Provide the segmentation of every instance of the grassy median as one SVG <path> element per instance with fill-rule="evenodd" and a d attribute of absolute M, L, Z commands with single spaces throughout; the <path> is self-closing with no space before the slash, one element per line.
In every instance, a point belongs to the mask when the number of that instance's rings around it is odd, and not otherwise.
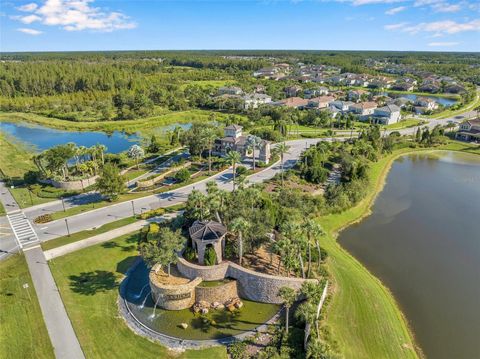
<path fill-rule="evenodd" d="M 137 254 L 136 243 L 137 234 L 123 236 L 111 241 L 84 249 L 55 259 L 49 262 L 53 274 L 67 311 L 83 350 L 87 358 L 140 358 L 145 359 L 152 358 L 213 358 L 217 359 L 226 358 L 226 347 L 218 347 L 196 351 L 187 351 L 182 354 L 169 352 L 165 347 L 134 334 L 127 326 L 119 314 L 117 305 L 119 285 L 125 274 L 135 260 Z"/>
<path fill-rule="evenodd" d="M 54 358 L 53 350 L 42 315 L 34 287 L 23 255 L 15 255 L 0 262 L 0 358 Z M 23 288 L 26 283 L 29 288 Z"/>

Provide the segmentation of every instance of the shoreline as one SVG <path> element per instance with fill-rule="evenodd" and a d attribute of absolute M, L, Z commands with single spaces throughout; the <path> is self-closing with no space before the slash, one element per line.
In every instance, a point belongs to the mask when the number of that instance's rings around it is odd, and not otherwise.
<path fill-rule="evenodd" d="M 356 206 L 351 209 L 347 210 L 347 212 L 353 209 L 361 209 L 360 214 L 351 216 L 352 218 L 338 225 L 328 229 L 327 233 L 331 238 L 335 247 L 353 264 L 360 266 L 368 276 L 372 282 L 376 283 L 395 309 L 398 319 L 405 328 L 409 338 L 413 345 L 413 349 L 417 357 L 422 359 L 426 357 L 422 349 L 419 345 L 414 332 L 408 319 L 405 315 L 400 305 L 395 297 L 388 287 L 378 278 L 373 274 L 358 260 L 344 248 L 340 244 L 337 240 L 342 230 L 352 225 L 360 222 L 371 214 L 372 208 L 378 196 L 383 190 L 387 181 L 388 175 L 393 164 L 398 158 L 420 153 L 439 152 L 456 152 L 465 153 L 478 156 L 480 153 L 474 153 L 459 149 L 447 147 L 453 143 L 449 143 L 438 148 L 422 148 L 410 149 L 393 154 L 386 158 L 386 163 L 381 164 L 382 167 L 372 186 L 372 191 Z M 327 311 L 327 317 L 333 309 L 330 305 Z M 337 279 L 334 274 L 335 283 L 335 287 L 338 287 Z M 326 217 L 333 217 L 339 214 L 334 214 Z M 476 147 L 472 146 L 473 150 Z"/>

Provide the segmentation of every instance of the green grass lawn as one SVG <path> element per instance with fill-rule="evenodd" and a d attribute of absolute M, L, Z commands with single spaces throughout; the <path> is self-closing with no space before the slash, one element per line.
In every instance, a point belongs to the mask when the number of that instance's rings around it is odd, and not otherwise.
<path fill-rule="evenodd" d="M 0 132 L 0 168 L 4 175 L 11 178 L 22 179 L 25 172 L 36 169 L 31 159 L 32 153 L 26 147 L 19 143 L 9 136 L 7 137 L 4 133 Z"/>
<path fill-rule="evenodd" d="M 50 341 L 46 327 L 44 323 L 34 287 L 23 255 L 16 255 L 0 262 L 0 357 L 5 359 L 16 358 L 54 358 L 53 348 Z M 27 289 L 22 288 L 25 283 L 29 286 Z"/>
<path fill-rule="evenodd" d="M 26 208 L 31 206 L 45 203 L 53 201 L 58 198 L 45 198 L 37 196 L 36 194 L 28 190 L 28 188 L 21 186 L 23 187 L 18 187 L 10 188 L 10 192 L 21 208 Z"/>
<path fill-rule="evenodd" d="M 135 222 L 137 219 L 133 217 L 128 217 L 115 221 L 111 222 L 92 230 L 86 230 L 74 233 L 69 236 L 64 236 L 47 241 L 41 243 L 41 246 L 44 251 L 59 247 L 64 245 L 86 239 L 96 235 L 104 233 L 114 229 L 122 227 Z"/>
<path fill-rule="evenodd" d="M 419 125 L 421 121 L 416 119 L 407 119 L 403 120 L 393 124 L 387 125 L 386 128 L 390 130 L 396 130 L 405 128 L 414 127 Z"/>
<path fill-rule="evenodd" d="M 121 236 L 114 240 L 78 251 L 55 259 L 49 262 L 53 274 L 72 324 L 85 354 L 87 358 L 126 358 L 180 358 L 226 358 L 226 351 L 224 347 L 218 347 L 197 351 L 187 351 L 182 354 L 176 353 L 171 353 L 165 348 L 133 333 L 127 326 L 119 314 L 117 304 L 119 284 L 137 256 L 136 245 L 137 234 Z M 77 279 L 88 276 L 88 281 Z"/>
<path fill-rule="evenodd" d="M 5 209 L 2 203 L 0 203 L 0 215 L 5 215 L 6 213 Z"/>

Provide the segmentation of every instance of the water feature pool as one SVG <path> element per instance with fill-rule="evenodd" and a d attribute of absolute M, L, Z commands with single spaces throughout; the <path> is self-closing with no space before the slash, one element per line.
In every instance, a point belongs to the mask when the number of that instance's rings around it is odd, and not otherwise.
<path fill-rule="evenodd" d="M 259 303 L 241 299 L 245 305 L 238 311 L 231 313 L 225 310 L 218 311 L 212 310 L 206 315 L 195 314 L 190 309 L 171 311 L 156 308 L 151 296 L 148 281 L 149 270 L 144 263 L 140 263 L 129 275 L 125 288 L 125 296 L 126 304 L 135 318 L 148 328 L 156 332 L 177 338 L 198 340 L 221 339 L 252 330 L 261 325 L 273 317 L 280 309 L 279 305 Z M 188 328 L 184 329 L 180 326 L 181 322 L 188 324 Z"/>
<path fill-rule="evenodd" d="M 344 230 L 339 237 L 339 243 L 389 287 L 407 318 L 421 347 L 428 358 L 436 359 L 459 358 L 478 358 L 480 351 L 480 312 L 478 308 L 480 297 L 480 236 L 478 230 L 478 221 L 480 217 L 480 158 L 476 156 L 449 152 L 437 152 L 430 154 L 414 155 L 400 158 L 393 164 L 384 189 L 379 195 L 372 209 L 372 214 L 359 223 Z"/>

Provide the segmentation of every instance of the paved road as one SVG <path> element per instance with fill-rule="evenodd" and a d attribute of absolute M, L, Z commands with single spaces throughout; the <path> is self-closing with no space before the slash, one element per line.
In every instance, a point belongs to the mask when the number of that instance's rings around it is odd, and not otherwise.
<path fill-rule="evenodd" d="M 131 216 L 134 212 L 137 214 L 143 211 L 172 205 L 185 202 L 189 194 L 194 188 L 202 191 L 206 191 L 206 183 L 213 179 L 221 188 L 230 190 L 233 187 L 231 182 L 233 175 L 231 170 L 226 170 L 206 180 L 171 191 L 153 195 L 134 200 L 133 204 L 129 201 L 98 209 L 77 215 L 68 218 L 68 224 L 70 232 L 74 233 L 82 230 L 89 229 L 123 218 Z M 67 231 L 65 220 L 63 219 L 40 225 L 34 226 L 38 236 L 42 241 L 51 239 L 66 235 Z M 284 167 L 288 168 L 293 166 L 305 147 L 317 142 L 321 139 L 308 139 L 304 140 L 287 141 L 290 148 L 289 153 L 285 155 L 285 162 Z M 59 211 L 63 210 L 62 204 L 57 202 L 46 206 L 39 206 L 25 210 L 26 216 L 32 220 L 39 215 L 53 211 Z M 258 183 L 271 178 L 276 174 L 280 172 L 280 164 L 277 164 L 272 167 L 264 170 L 253 175 L 248 178 L 251 183 Z"/>

